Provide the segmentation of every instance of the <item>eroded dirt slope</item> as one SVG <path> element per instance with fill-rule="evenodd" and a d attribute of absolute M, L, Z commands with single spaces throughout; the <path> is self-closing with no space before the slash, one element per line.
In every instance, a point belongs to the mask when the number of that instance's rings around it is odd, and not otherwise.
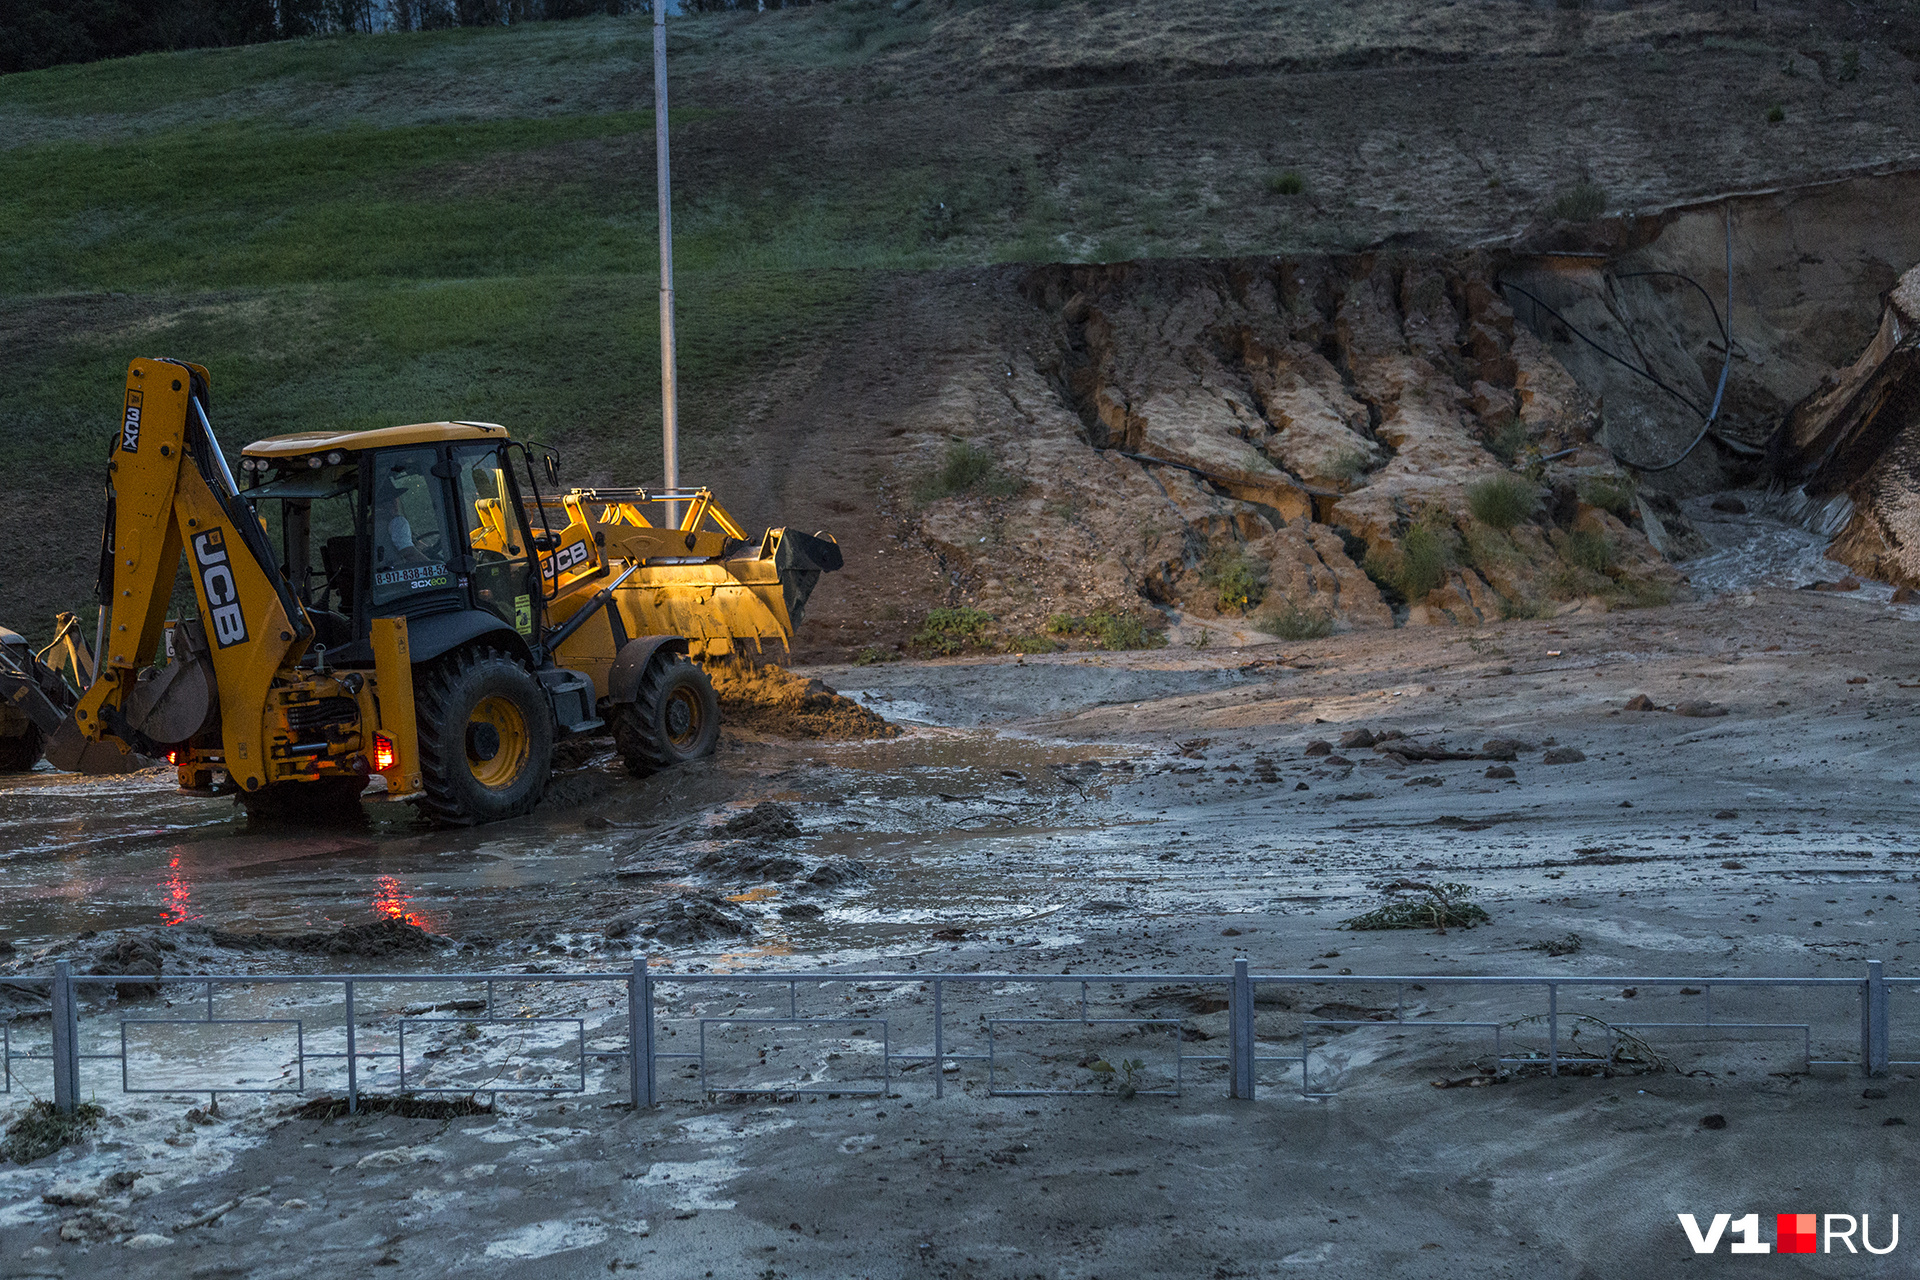
<path fill-rule="evenodd" d="M 1672 582 L 1674 577 L 1627 525 L 1579 497 L 1579 485 L 1613 474 L 1606 454 L 1589 446 L 1593 411 L 1571 378 L 1514 319 L 1479 261 L 1399 261 L 1378 257 L 1040 269 L 1020 283 L 1051 330 L 1025 369 L 1011 366 L 998 389 L 1012 411 L 1001 431 L 980 436 L 1026 485 L 1013 499 L 953 498 L 929 505 L 922 517 L 923 536 L 978 586 L 981 603 L 1015 625 L 1040 622 L 1048 610 L 1169 606 L 1237 624 L 1261 608 L 1299 611 L 1362 626 L 1392 625 L 1394 603 L 1413 621 L 1478 619 L 1537 608 L 1551 590 L 1572 597 L 1600 590 L 1597 582 L 1547 583 L 1563 564 L 1553 541 L 1575 525 L 1608 539 L 1635 582 Z M 1466 489 L 1502 474 L 1550 507 L 1540 524 L 1520 518 L 1506 531 L 1472 518 Z M 1445 554 L 1424 582 L 1396 571 L 1415 527 Z M 1077 563 L 1082 598 L 1062 600 L 1051 565 Z M 1507 462 L 1556 454 L 1537 478 L 1510 474 Z M 1387 597 L 1359 566 L 1371 558 L 1377 575 L 1399 583 Z"/>
<path fill-rule="evenodd" d="M 1881 293 L 1920 253 L 1907 206 L 1916 191 L 1911 174 L 1800 187 L 1646 215 L 1544 225 L 1509 251 L 1444 255 L 1397 253 L 1011 268 L 900 277 L 870 324 L 822 363 L 798 396 L 768 403 L 767 424 L 840 414 L 834 429 L 809 434 L 808 471 L 743 470 L 759 501 L 844 529 L 850 570 L 821 587 L 806 642 L 820 655 L 906 641 L 931 606 L 964 605 L 992 612 L 1006 637 L 1030 634 L 1054 614 L 1106 610 L 1171 622 L 1176 640 L 1252 638 L 1252 622 L 1292 607 L 1351 626 L 1466 621 L 1511 613 L 1658 598 L 1678 581 L 1661 563 L 1705 553 L 1677 500 L 1766 479 L 1761 447 L 1785 412 L 1848 361 L 1875 329 Z M 1437 533 L 1451 563 L 1432 594 L 1398 599 L 1362 571 L 1370 553 L 1384 579 L 1413 528 Z M 1468 511 L 1467 489 L 1501 474 L 1533 484 L 1541 505 L 1510 532 L 1491 531 Z M 1722 370 L 1728 209 L 1734 261 L 1733 354 L 1715 433 L 1671 470 L 1633 469 L 1681 455 L 1698 434 Z M 1265 591 L 1253 607 L 1221 606 L 1220 566 L 1242 556 Z M 938 496 L 956 440 L 992 470 L 959 494 Z M 1602 538 L 1608 563 L 1598 571 L 1569 561 L 1568 534 Z M 863 521 L 866 493 L 879 515 Z"/>

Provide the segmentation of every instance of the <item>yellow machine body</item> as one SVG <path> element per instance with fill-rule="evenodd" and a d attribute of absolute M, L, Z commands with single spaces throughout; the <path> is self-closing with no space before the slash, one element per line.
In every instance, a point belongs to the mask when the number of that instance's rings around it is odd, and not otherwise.
<path fill-rule="evenodd" d="M 479 658 L 508 656 L 549 690 L 559 732 L 597 727 L 619 699 L 636 697 L 621 662 L 638 638 L 668 638 L 668 650 L 705 660 L 790 640 L 818 573 L 840 567 L 832 539 L 773 530 L 751 540 L 708 491 L 587 490 L 541 493 L 529 450 L 494 423 L 437 422 L 350 433 L 309 432 L 260 440 L 242 451 L 242 469 L 264 483 L 244 489 L 235 481 L 207 420 L 208 371 L 170 360 L 135 359 L 128 368 L 123 413 L 109 461 L 110 511 L 102 549 L 102 625 L 89 669 L 70 663 L 86 687 L 46 750 L 57 767 L 78 768 L 105 748 L 168 755 L 184 789 L 204 794 L 256 793 L 279 784 L 384 777 L 389 797 L 420 793 L 424 758 L 415 684 L 445 649 L 448 626 L 465 625 Z M 391 615 L 350 617 L 315 604 L 315 572 L 284 549 L 292 516 L 281 516 L 283 545 L 277 547 L 262 506 L 301 483 L 335 477 L 361 513 L 354 535 L 327 542 L 372 547 L 375 499 L 350 488 L 384 457 L 443 458 L 419 483 L 462 493 L 434 564 L 371 570 L 368 549 L 346 570 L 392 594 L 407 586 L 466 592 L 488 563 L 526 565 L 519 592 L 502 601 L 473 586 L 488 609 L 407 617 L 409 598 L 400 594 Z M 498 725 L 520 724 L 525 708 L 501 719 L 496 696 L 468 748 L 477 776 L 501 773 Z M 168 603 L 181 567 L 192 581 L 197 617 L 169 622 Z M 306 540 L 312 502 L 300 508 L 300 537 Z M 511 451 L 526 459 L 525 478 L 515 479 Z M 445 459 L 478 460 L 464 472 Z"/>

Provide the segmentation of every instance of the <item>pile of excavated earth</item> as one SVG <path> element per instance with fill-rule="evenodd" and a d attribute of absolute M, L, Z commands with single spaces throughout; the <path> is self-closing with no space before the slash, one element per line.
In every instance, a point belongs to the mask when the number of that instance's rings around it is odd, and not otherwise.
<path fill-rule="evenodd" d="M 787 737 L 840 740 L 896 736 L 900 730 L 872 711 L 843 696 L 818 679 L 800 677 L 776 665 L 741 664 L 713 669 L 710 674 L 726 723 L 735 728 Z"/>

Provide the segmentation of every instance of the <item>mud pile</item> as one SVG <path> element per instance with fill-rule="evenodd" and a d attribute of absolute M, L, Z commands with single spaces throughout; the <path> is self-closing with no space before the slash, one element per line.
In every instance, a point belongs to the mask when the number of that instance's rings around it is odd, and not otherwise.
<path fill-rule="evenodd" d="M 272 949 L 339 956 L 381 957 L 434 950 L 448 941 L 406 921 L 390 918 L 362 925 L 344 927 L 334 931 L 295 934 L 235 933 L 216 929 L 208 931 L 208 939 L 213 945 L 240 950 Z"/>
<path fill-rule="evenodd" d="M 709 672 L 727 725 L 782 737 L 840 740 L 898 737 L 900 729 L 873 712 L 838 693 L 818 679 L 803 679 L 777 666 L 739 666 L 717 667 Z"/>
<path fill-rule="evenodd" d="M 748 914 L 719 894 L 710 890 L 681 895 L 619 917 L 607 925 L 605 936 L 612 940 L 632 936 L 670 945 L 683 946 L 713 941 L 752 936 L 755 927 Z"/>
<path fill-rule="evenodd" d="M 781 879 L 795 875 L 805 867 L 799 859 L 764 847 L 754 847 L 760 843 L 755 842 L 744 849 L 716 850 L 702 855 L 694 864 L 702 870 L 724 875 L 736 880 Z"/>
<path fill-rule="evenodd" d="M 174 942 L 156 934 L 131 935 L 120 938 L 97 956 L 93 964 L 86 972 L 91 975 L 112 975 L 147 976 L 156 979 L 162 974 L 165 953 L 176 949 Z M 159 982 L 130 981 L 116 984 L 113 991 L 121 998 L 128 999 L 158 994 Z"/>
<path fill-rule="evenodd" d="M 795 812 L 790 806 L 769 801 L 757 804 L 750 810 L 728 819 L 722 826 L 727 835 L 738 838 L 773 840 L 797 837 L 802 833 Z"/>

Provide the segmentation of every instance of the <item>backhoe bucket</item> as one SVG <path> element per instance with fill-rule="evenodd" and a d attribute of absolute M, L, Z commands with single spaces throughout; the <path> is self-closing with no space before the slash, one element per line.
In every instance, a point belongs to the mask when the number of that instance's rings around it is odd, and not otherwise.
<path fill-rule="evenodd" d="M 53 734 L 49 735 L 44 750 L 44 757 L 55 769 L 86 775 L 110 775 L 137 772 L 154 766 L 156 762 L 136 753 L 124 752 L 112 743 L 91 740 L 85 737 L 69 715 L 62 720 Z"/>

